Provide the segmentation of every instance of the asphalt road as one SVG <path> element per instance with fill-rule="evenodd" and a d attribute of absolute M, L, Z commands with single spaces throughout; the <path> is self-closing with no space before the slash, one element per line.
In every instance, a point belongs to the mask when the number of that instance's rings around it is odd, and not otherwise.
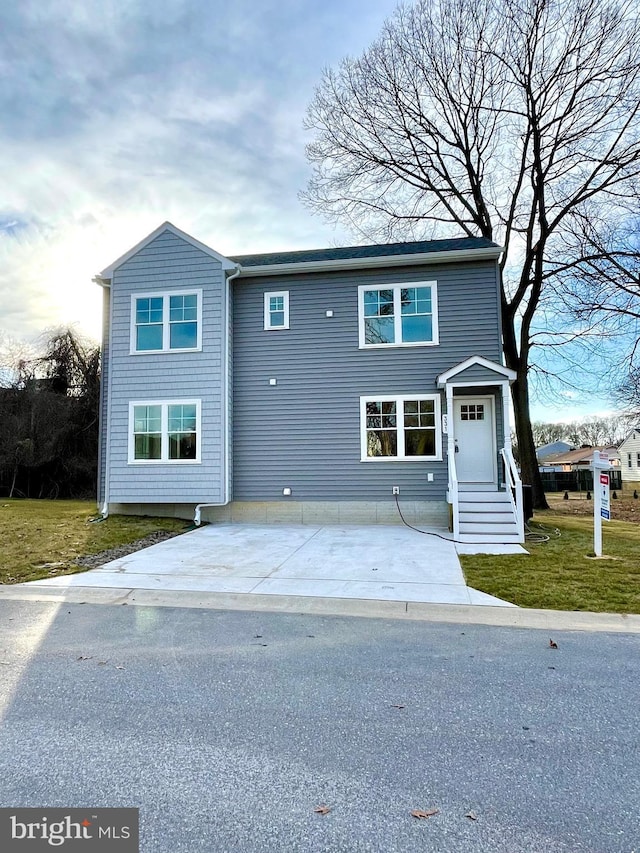
<path fill-rule="evenodd" d="M 640 853 L 640 635 L 556 632 L 557 649 L 551 649 L 546 631 L 340 617 L 186 609 L 41 603 L 2 600 L 0 604 L 0 806 L 139 806 L 143 853 L 255 853 L 329 853 L 445 851 L 449 853 Z M 426 820 L 410 816 L 413 809 L 440 811 Z M 328 814 L 314 813 L 319 804 L 330 807 Z"/>

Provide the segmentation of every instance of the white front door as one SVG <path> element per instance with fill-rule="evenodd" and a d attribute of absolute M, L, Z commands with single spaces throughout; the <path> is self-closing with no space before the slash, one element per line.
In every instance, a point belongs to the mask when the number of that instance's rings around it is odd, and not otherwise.
<path fill-rule="evenodd" d="M 456 451 L 455 461 L 458 481 L 462 483 L 496 483 L 496 458 L 495 423 L 492 397 L 454 397 L 454 431 Z"/>

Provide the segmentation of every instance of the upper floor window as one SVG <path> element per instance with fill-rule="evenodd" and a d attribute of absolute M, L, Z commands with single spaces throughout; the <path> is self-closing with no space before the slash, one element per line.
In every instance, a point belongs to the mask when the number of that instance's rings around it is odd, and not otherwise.
<path fill-rule="evenodd" d="M 629 453 L 627 455 L 627 462 L 628 468 L 631 468 L 632 466 L 632 455 L 633 454 Z"/>
<path fill-rule="evenodd" d="M 132 296 L 131 353 L 139 353 L 198 350 L 201 348 L 201 306 L 202 290 L 165 293 L 148 293 Z"/>
<path fill-rule="evenodd" d="M 418 282 L 411 285 L 383 285 L 377 286 L 363 285 L 359 287 L 359 347 L 379 347 L 433 345 L 438 343 L 437 292 L 437 285 L 435 281 L 429 282 Z"/>
<path fill-rule="evenodd" d="M 438 395 L 423 395 L 389 396 L 360 397 L 361 411 L 361 461 L 386 460 L 432 460 L 441 459 L 440 401 Z"/>
<path fill-rule="evenodd" d="M 200 462 L 200 400 L 176 400 L 172 401 L 134 402 L 130 403 L 129 421 L 129 462 L 169 463 L 192 462 Z"/>
<path fill-rule="evenodd" d="M 278 292 L 266 292 L 264 295 L 264 330 L 289 329 L 289 291 L 280 291 Z"/>

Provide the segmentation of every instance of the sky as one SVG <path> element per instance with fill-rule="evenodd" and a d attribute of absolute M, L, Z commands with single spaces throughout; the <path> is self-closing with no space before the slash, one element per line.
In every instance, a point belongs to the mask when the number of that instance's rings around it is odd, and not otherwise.
<path fill-rule="evenodd" d="M 324 67 L 333 66 L 347 55 L 357 55 L 368 46 L 396 5 L 392 0 L 208 0 L 22 0 L 0 7 L 0 313 L 0 339 L 33 340 L 49 327 L 73 325 L 83 334 L 99 339 L 102 295 L 90 279 L 167 219 L 224 255 L 353 244 L 354 237 L 311 214 L 297 198 L 311 173 L 303 150 L 310 139 L 302 120 Z M 553 420 L 567 410 L 559 407 L 554 415 L 549 405 L 533 407 L 533 419 Z M 602 410 L 607 402 L 590 398 L 589 411 Z M 577 418 L 587 410 L 577 402 L 569 412 Z"/>

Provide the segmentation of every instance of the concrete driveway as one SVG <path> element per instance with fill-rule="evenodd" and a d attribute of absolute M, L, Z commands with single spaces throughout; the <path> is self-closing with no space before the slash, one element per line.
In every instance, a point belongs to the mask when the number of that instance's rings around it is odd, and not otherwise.
<path fill-rule="evenodd" d="M 27 585 L 61 589 L 86 588 L 133 589 L 312 597 L 457 604 L 514 606 L 509 603 L 466 586 L 455 543 L 437 535 L 425 535 L 405 527 L 348 525 L 340 526 L 217 524 L 206 526 L 142 550 L 85 573 L 33 582 Z M 501 546 L 503 553 L 527 553 L 518 546 Z M 482 546 L 482 550 L 495 553 L 497 546 Z M 456 546 L 467 553 L 470 546 Z"/>

